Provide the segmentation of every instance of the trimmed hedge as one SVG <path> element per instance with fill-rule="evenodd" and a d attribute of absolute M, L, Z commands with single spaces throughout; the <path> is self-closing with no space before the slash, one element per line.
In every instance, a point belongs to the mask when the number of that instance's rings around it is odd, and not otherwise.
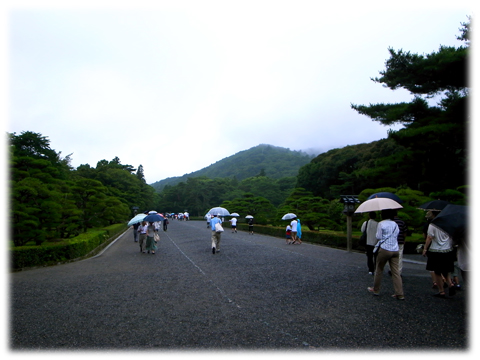
<path fill-rule="evenodd" d="M 327 232 L 321 232 L 308 230 L 304 230 L 302 226 L 302 241 L 342 249 L 347 249 L 347 239 L 346 234 L 341 233 Z M 285 228 L 270 226 L 258 225 L 254 225 L 254 233 L 258 233 L 278 237 L 285 239 Z M 416 254 L 416 245 L 425 243 L 422 240 L 421 242 L 415 241 L 408 241 L 405 243 L 404 252 L 406 254 Z M 359 245 L 359 236 L 352 236 L 352 250 L 364 252 L 365 248 Z M 237 222 L 237 230 L 248 231 L 248 225 L 246 224 Z"/>
<path fill-rule="evenodd" d="M 99 252 L 109 244 L 119 234 L 127 229 L 127 224 L 115 224 L 99 230 L 92 230 L 70 239 L 54 244 L 35 246 L 12 247 L 11 252 L 11 269 L 17 271 L 26 268 L 54 265 L 73 261 L 92 256 Z"/>

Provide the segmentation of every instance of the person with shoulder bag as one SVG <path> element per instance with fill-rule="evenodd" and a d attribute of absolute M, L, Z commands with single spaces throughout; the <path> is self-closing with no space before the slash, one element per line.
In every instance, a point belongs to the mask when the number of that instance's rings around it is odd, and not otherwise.
<path fill-rule="evenodd" d="M 384 267 L 388 261 L 392 274 L 393 287 L 395 292 L 392 296 L 398 300 L 404 300 L 403 286 L 402 279 L 399 272 L 399 248 L 397 239 L 399 231 L 397 223 L 393 220 L 395 213 L 392 209 L 387 209 L 381 211 L 382 217 L 382 221 L 378 224 L 377 229 L 376 238 L 379 240 L 375 246 L 374 253 L 378 250 L 374 279 L 374 287 L 368 287 L 367 290 L 374 295 L 379 296 Z"/>
<path fill-rule="evenodd" d="M 220 251 L 220 247 L 221 235 L 224 230 L 222 226 L 222 222 L 218 215 L 214 214 L 210 222 L 210 226 L 212 231 L 211 233 L 212 247 L 212 253 L 215 254 L 215 253 Z"/>

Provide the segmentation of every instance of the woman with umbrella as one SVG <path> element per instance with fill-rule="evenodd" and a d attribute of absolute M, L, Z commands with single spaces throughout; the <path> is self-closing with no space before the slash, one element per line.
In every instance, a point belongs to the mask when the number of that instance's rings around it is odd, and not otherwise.
<path fill-rule="evenodd" d="M 450 273 L 454 271 L 455 254 L 453 241 L 449 234 L 433 223 L 434 219 L 428 226 L 426 242 L 423 251 L 423 256 L 427 256 L 427 264 L 426 269 L 434 272 L 435 284 L 436 282 L 439 293 L 433 295 L 442 298 L 447 298 L 443 287 L 444 279 L 449 286 L 449 296 L 455 295 L 456 291 L 450 279 Z M 435 218 L 440 212 L 438 211 L 432 211 L 433 217 Z"/>
<path fill-rule="evenodd" d="M 376 236 L 378 241 L 374 249 L 378 248 L 375 273 L 374 276 L 374 287 L 368 287 L 368 291 L 378 296 L 379 294 L 384 268 L 387 262 L 389 263 L 392 274 L 393 285 L 395 294 L 391 296 L 399 300 L 404 300 L 404 298 L 402 279 L 399 272 L 399 248 L 397 239 L 399 232 L 399 228 L 397 224 L 393 219 L 395 212 L 393 209 L 386 209 L 381 211 L 382 217 L 383 220 L 378 224 Z"/>

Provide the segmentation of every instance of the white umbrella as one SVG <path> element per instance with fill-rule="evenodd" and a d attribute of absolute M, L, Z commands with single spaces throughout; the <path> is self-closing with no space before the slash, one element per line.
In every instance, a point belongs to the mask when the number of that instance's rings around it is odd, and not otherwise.
<path fill-rule="evenodd" d="M 128 222 L 128 226 L 131 226 L 142 221 L 148 215 L 144 214 L 138 214 Z"/>
<path fill-rule="evenodd" d="M 289 213 L 285 214 L 282 218 L 282 220 L 289 220 L 293 219 L 297 217 L 294 213 Z"/>
<path fill-rule="evenodd" d="M 390 209 L 399 209 L 404 207 L 392 199 L 386 198 L 374 198 L 365 201 L 356 209 L 355 213 L 361 213 L 374 211 L 378 211 Z"/>
<path fill-rule="evenodd" d="M 230 214 L 228 210 L 222 207 L 214 207 L 209 210 L 208 213 L 212 215 L 225 216 L 229 216 Z"/>
<path fill-rule="evenodd" d="M 254 218 L 252 215 L 248 215 L 244 217 L 247 219 L 251 219 Z"/>
<path fill-rule="evenodd" d="M 235 216 L 240 216 L 238 213 L 234 212 L 235 213 L 231 213 L 230 216 L 237 217 Z"/>

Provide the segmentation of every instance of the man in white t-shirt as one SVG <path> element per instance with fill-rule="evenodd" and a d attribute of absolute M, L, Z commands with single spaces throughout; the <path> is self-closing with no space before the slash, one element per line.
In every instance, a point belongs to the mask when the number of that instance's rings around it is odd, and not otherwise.
<path fill-rule="evenodd" d="M 297 221 L 295 217 L 290 223 L 291 229 L 292 245 L 293 244 L 297 241 Z"/>
<path fill-rule="evenodd" d="M 238 220 L 234 217 L 229 220 L 231 223 L 232 233 L 235 233 L 233 232 L 237 233 L 236 227 L 237 221 Z"/>

